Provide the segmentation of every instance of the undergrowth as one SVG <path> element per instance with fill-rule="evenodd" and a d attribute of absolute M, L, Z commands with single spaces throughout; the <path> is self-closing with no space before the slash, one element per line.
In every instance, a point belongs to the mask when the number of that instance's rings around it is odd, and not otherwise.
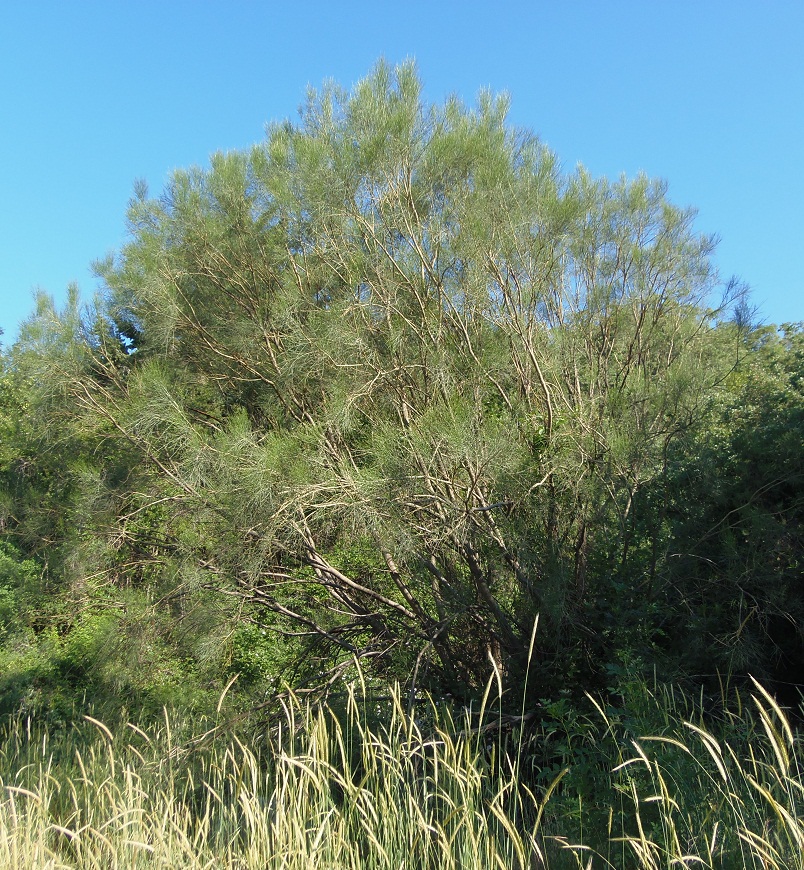
<path fill-rule="evenodd" d="M 289 868 L 450 868 L 631 867 L 804 868 L 801 743 L 781 708 L 757 683 L 747 702 L 739 695 L 719 719 L 705 722 L 696 703 L 680 695 L 643 689 L 643 716 L 652 710 L 655 733 L 637 733 L 639 721 L 591 696 L 585 713 L 562 701 L 544 706 L 538 719 L 495 712 L 502 686 L 493 676 L 479 709 L 457 711 L 424 697 L 411 709 L 398 689 L 379 699 L 358 683 L 347 686 L 341 704 L 313 705 L 287 692 L 280 716 L 258 731 L 238 732 L 223 722 L 184 721 L 168 714 L 160 724 L 127 723 L 113 730 L 90 716 L 66 729 L 49 731 L 32 718 L 9 718 L 0 733 L 0 866 L 10 868 Z"/>

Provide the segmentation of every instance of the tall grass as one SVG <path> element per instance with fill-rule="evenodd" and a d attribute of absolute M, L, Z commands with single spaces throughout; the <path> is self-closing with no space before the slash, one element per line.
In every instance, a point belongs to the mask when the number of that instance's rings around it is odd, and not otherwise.
<path fill-rule="evenodd" d="M 29 720 L 10 720 L 0 735 L 0 866 L 4 868 L 289 868 L 410 868 L 669 867 L 804 868 L 804 832 L 800 742 L 774 700 L 757 685 L 752 705 L 729 715 L 726 725 L 732 740 L 716 736 L 694 717 L 674 719 L 668 697 L 654 699 L 665 719 L 664 733 L 637 737 L 599 702 L 586 734 L 586 747 L 598 753 L 594 787 L 580 787 L 574 759 L 547 780 L 533 775 L 537 736 L 505 731 L 503 719 L 453 713 L 429 700 L 408 713 L 398 691 L 379 702 L 350 687 L 342 704 L 313 708 L 289 694 L 281 719 L 262 735 L 245 740 L 235 732 L 188 736 L 187 726 L 167 717 L 161 725 L 143 728 L 131 723 L 113 731 L 91 718 L 67 731 L 49 734 Z"/>

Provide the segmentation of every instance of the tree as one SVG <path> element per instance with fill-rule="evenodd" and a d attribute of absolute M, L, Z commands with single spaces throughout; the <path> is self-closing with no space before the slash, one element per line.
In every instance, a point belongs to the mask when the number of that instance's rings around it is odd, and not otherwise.
<path fill-rule="evenodd" d="M 516 681 L 525 672 L 533 620 L 542 614 L 535 655 L 542 687 L 577 673 L 594 676 L 636 642 L 652 643 L 650 620 L 634 619 L 626 638 L 606 628 L 608 611 L 637 611 L 645 574 L 660 584 L 661 526 L 642 495 L 668 479 L 670 453 L 704 418 L 703 410 L 727 368 L 707 303 L 719 281 L 709 259 L 713 241 L 692 231 L 693 213 L 670 205 L 664 185 L 647 179 L 593 180 L 583 169 L 565 177 L 552 154 L 532 135 L 506 125 L 507 100 L 483 93 L 472 110 L 453 98 L 440 107 L 425 105 L 414 67 L 381 65 L 349 95 L 334 86 L 310 93 L 300 124 L 278 123 L 252 152 L 214 155 L 209 169 L 178 172 L 159 200 L 139 189 L 129 213 L 131 240 L 118 257 L 98 265 L 108 291 L 85 328 L 81 354 L 51 371 L 88 433 L 113 440 L 129 456 L 131 473 L 106 534 L 128 543 L 129 567 L 157 565 L 189 589 L 210 588 L 248 602 L 250 618 L 310 641 L 312 672 L 361 657 L 383 674 L 413 674 L 413 680 L 464 694 L 484 684 L 492 660 Z"/>
<path fill-rule="evenodd" d="M 711 424 L 675 458 L 675 489 L 685 500 L 672 509 L 673 547 L 666 569 L 668 587 L 675 591 L 679 605 L 668 616 L 668 634 L 687 638 L 681 661 L 683 671 L 702 675 L 751 673 L 777 689 L 780 696 L 797 705 L 804 654 L 804 602 L 801 585 L 804 507 L 804 337 L 801 324 L 786 324 L 781 327 L 758 327 L 742 331 L 740 361 L 730 374 L 716 404 Z"/>
<path fill-rule="evenodd" d="M 165 703 L 192 708 L 216 703 L 231 664 L 249 664 L 255 677 L 262 677 L 267 659 L 275 665 L 283 659 L 267 641 L 244 657 L 238 632 L 240 614 L 229 600 L 178 583 L 169 557 L 176 529 L 161 501 L 151 499 L 153 471 L 134 438 L 129 437 L 114 416 L 122 407 L 117 387 L 137 365 L 129 337 L 96 307 L 82 307 L 74 290 L 61 311 L 44 294 L 38 300 L 37 313 L 22 327 L 20 339 L 0 362 L 0 654 L 0 712 L 23 709 L 64 721 L 89 699 L 96 714 L 118 715 L 122 703 L 159 711 Z M 104 413 L 87 413 L 86 397 L 105 400 Z"/>

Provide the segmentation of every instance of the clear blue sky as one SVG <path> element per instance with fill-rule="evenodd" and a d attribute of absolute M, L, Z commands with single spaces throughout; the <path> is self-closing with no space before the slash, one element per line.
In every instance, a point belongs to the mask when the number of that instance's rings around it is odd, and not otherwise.
<path fill-rule="evenodd" d="M 0 8 L 0 322 L 7 345 L 32 307 L 32 289 L 40 286 L 60 300 L 73 280 L 89 298 L 97 286 L 89 264 L 125 242 L 124 212 L 136 178 L 147 179 L 152 193 L 160 193 L 172 169 L 206 162 L 211 152 L 248 146 L 262 138 L 266 122 L 295 116 L 307 87 L 331 77 L 348 87 L 367 74 L 380 55 L 393 62 L 415 57 L 430 101 L 454 92 L 471 102 L 482 86 L 512 94 L 511 122 L 537 131 L 570 171 L 580 160 L 596 175 L 645 172 L 668 180 L 671 200 L 699 208 L 698 230 L 721 236 L 716 259 L 724 278 L 736 274 L 753 288 L 753 298 L 766 322 L 804 321 L 804 2 L 799 0 L 556 0 L 505 2 L 248 2 L 244 0 L 53 2 L 4 0 Z"/>

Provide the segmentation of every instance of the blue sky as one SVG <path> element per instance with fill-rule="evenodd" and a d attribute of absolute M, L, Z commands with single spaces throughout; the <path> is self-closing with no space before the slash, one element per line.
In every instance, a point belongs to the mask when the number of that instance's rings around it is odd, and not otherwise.
<path fill-rule="evenodd" d="M 470 103 L 482 86 L 511 93 L 511 123 L 533 130 L 553 149 L 569 172 L 580 161 L 595 175 L 648 174 L 666 179 L 673 202 L 698 207 L 697 229 L 722 238 L 715 258 L 724 279 L 736 274 L 753 288 L 753 300 L 765 322 L 804 321 L 804 2 L 800 0 L 534 0 L 530 2 L 342 2 L 118 2 L 5 2 L 0 3 L 0 322 L 7 345 L 32 307 L 32 291 L 38 286 L 62 300 L 73 280 L 89 298 L 98 286 L 89 265 L 125 242 L 125 211 L 135 178 L 146 178 L 153 195 L 162 191 L 172 169 L 206 163 L 212 151 L 246 147 L 262 138 L 266 122 L 295 116 L 307 88 L 331 77 L 347 87 L 366 75 L 381 55 L 392 63 L 415 57 L 429 101 L 455 92 Z"/>

